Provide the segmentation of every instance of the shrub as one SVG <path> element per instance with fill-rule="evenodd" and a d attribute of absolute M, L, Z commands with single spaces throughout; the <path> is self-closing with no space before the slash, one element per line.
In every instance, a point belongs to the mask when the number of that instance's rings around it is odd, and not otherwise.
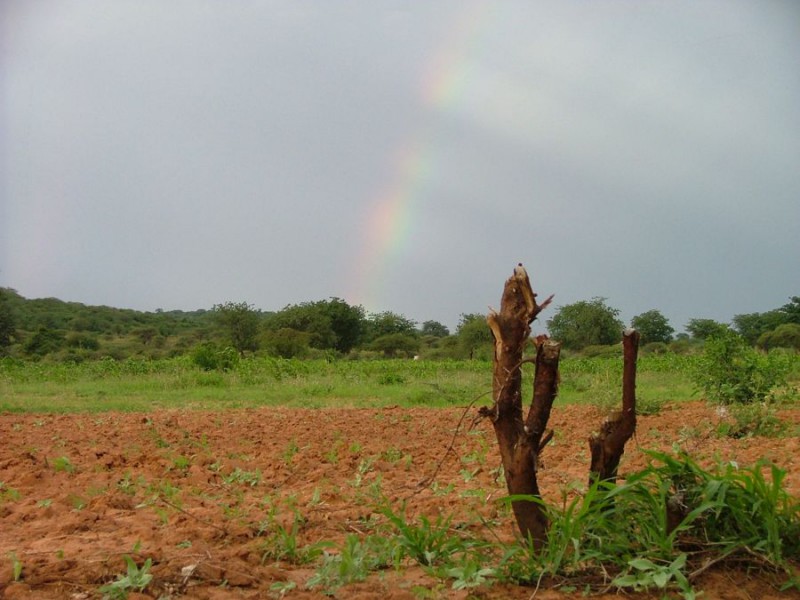
<path fill-rule="evenodd" d="M 762 334 L 758 339 L 757 345 L 762 348 L 766 349 L 781 348 L 791 348 L 796 350 L 800 350 L 800 325 L 793 323 L 787 323 L 779 326 L 773 331 Z"/>
<path fill-rule="evenodd" d="M 791 365 L 789 358 L 779 353 L 764 354 L 750 347 L 742 337 L 731 330 L 726 330 L 706 340 L 703 354 L 692 374 L 695 384 L 705 393 L 708 400 L 724 405 L 762 402 L 771 399 L 773 391 L 777 388 L 786 386 L 787 378 Z"/>
<path fill-rule="evenodd" d="M 195 347 L 192 355 L 192 359 L 194 363 L 204 370 L 208 371 L 213 370 L 221 370 L 226 371 L 235 368 L 239 361 L 239 354 L 233 347 L 225 347 L 221 348 L 212 342 L 206 342 Z"/>
<path fill-rule="evenodd" d="M 100 344 L 98 340 L 95 336 L 89 334 L 73 332 L 68 334 L 66 337 L 66 347 L 90 350 L 97 350 L 100 348 Z"/>

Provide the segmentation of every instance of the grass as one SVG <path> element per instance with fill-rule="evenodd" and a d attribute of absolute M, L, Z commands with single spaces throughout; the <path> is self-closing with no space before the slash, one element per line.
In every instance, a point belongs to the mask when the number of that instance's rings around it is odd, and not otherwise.
<path fill-rule="evenodd" d="M 577 495 L 565 496 L 563 506 L 545 506 L 551 522 L 548 539 L 540 552 L 525 542 L 504 542 L 495 537 L 453 528 L 451 515 L 441 514 L 433 521 L 422 515 L 411 521 L 402 505 L 397 510 L 383 499 L 374 509 L 385 518 L 377 527 L 378 534 L 348 535 L 343 543 L 324 553 L 307 585 L 333 595 L 340 586 L 365 580 L 370 573 L 392 567 L 399 570 L 416 563 L 431 576 L 457 590 L 501 583 L 537 586 L 594 592 L 613 589 L 675 594 L 687 600 L 699 597 L 694 586 L 701 575 L 718 564 L 772 574 L 775 585 L 783 590 L 800 589 L 797 567 L 800 560 L 800 504 L 783 489 L 785 472 L 773 465 L 759 464 L 746 469 L 727 462 L 706 470 L 688 456 L 651 452 L 651 464 L 615 486 L 599 482 Z M 677 510 L 677 519 L 669 519 L 672 510 Z M 500 500 L 509 504 L 513 497 Z"/>
<path fill-rule="evenodd" d="M 24 362 L 7 359 L 0 360 L 0 412 L 98 412 L 114 410 L 139 412 L 170 408 L 220 409 L 271 406 L 306 408 L 337 407 L 376 407 L 389 406 L 437 408 L 466 405 L 480 397 L 479 403 L 489 403 L 491 386 L 491 363 L 484 361 L 418 361 L 396 360 L 355 361 L 307 361 L 255 358 L 241 361 L 233 371 L 204 372 L 185 357 L 161 360 L 104 360 L 77 364 Z M 562 361 L 559 403 L 591 403 L 616 402 L 620 396 L 622 359 L 567 359 Z M 642 400 L 657 404 L 690 398 L 694 391 L 687 371 L 692 358 L 674 355 L 641 357 L 636 391 Z M 525 372 L 524 397 L 530 397 L 532 369 Z"/>

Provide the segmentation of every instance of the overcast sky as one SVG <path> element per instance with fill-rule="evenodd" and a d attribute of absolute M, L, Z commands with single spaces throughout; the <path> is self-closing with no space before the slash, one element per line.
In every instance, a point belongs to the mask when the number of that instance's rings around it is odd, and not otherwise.
<path fill-rule="evenodd" d="M 420 322 L 433 318 L 454 328 L 460 314 L 498 307 L 503 282 L 521 260 L 541 297 L 555 293 L 554 307 L 602 295 L 626 320 L 655 307 L 680 331 L 695 316 L 728 321 L 736 314 L 771 310 L 800 294 L 800 3 L 793 1 L 438 2 L 406 1 L 2 0 L 0 6 L 0 284 L 24 295 L 147 310 L 208 308 L 225 301 L 246 301 L 263 310 L 336 296 L 372 311 L 393 310 Z"/>

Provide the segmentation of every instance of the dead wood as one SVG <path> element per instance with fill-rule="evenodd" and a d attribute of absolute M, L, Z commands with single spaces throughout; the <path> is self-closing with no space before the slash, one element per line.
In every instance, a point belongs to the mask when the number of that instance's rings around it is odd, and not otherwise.
<path fill-rule="evenodd" d="M 623 373 L 622 410 L 611 414 L 601 426 L 600 431 L 591 435 L 589 439 L 589 444 L 591 452 L 590 485 L 596 481 L 606 481 L 612 483 L 616 482 L 618 465 L 623 454 L 625 445 L 635 431 L 636 423 L 636 403 L 635 390 L 636 366 L 640 334 L 634 329 L 628 329 L 623 332 Z"/>
<path fill-rule="evenodd" d="M 530 335 L 530 324 L 552 299 L 552 295 L 540 305 L 536 303 L 536 296 L 531 287 L 528 274 L 520 263 L 505 284 L 499 312 L 493 311 L 486 317 L 495 342 L 493 370 L 493 407 L 481 409 L 480 414 L 491 418 L 498 441 L 509 495 L 541 498 L 536 476 L 540 454 L 553 434 L 545 434 L 547 422 L 557 392 L 560 345 L 542 336 L 535 341 L 536 352 L 533 401 L 527 416 L 524 420 L 521 393 L 522 372 L 523 354 Z M 512 508 L 521 534 L 532 539 L 536 547 L 541 547 L 546 539 L 548 523 L 542 504 L 532 499 L 517 499 L 512 501 Z"/>

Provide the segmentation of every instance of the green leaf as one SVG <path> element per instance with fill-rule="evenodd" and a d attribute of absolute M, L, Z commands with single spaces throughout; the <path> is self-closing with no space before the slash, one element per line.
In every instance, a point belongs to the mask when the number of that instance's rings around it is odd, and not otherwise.
<path fill-rule="evenodd" d="M 639 570 L 645 571 L 646 570 L 653 570 L 658 567 L 651 561 L 647 559 L 643 558 L 637 558 L 628 562 L 629 565 Z"/>
<path fill-rule="evenodd" d="M 660 571 L 652 574 L 652 579 L 657 587 L 662 589 L 666 587 L 667 584 L 670 579 L 669 573 L 665 571 Z"/>

